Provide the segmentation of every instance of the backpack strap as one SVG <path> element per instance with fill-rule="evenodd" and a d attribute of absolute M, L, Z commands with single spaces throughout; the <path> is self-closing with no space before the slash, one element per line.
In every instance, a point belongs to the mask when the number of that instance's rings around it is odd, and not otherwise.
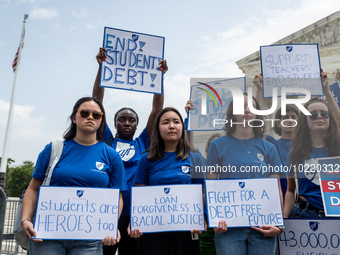
<path fill-rule="evenodd" d="M 55 167 L 59 160 L 63 150 L 64 143 L 63 141 L 55 140 L 57 141 L 52 141 L 52 145 L 50 159 L 48 166 L 45 173 L 45 178 L 42 185 L 47 186 L 49 186 L 51 179 L 52 174 Z"/>

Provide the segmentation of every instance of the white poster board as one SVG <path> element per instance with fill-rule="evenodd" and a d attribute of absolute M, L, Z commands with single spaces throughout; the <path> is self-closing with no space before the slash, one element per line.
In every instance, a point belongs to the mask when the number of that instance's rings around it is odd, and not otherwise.
<path fill-rule="evenodd" d="M 237 88 L 244 94 L 246 86 L 245 76 L 240 78 L 228 79 L 223 79 L 195 78 L 191 78 L 190 81 L 191 88 L 190 99 L 193 105 L 193 109 L 189 111 L 188 120 L 188 130 L 193 131 L 223 130 L 225 123 L 226 115 L 226 111 L 229 104 L 233 100 L 233 95 L 229 88 Z"/>
<path fill-rule="evenodd" d="M 280 196 L 277 178 L 262 178 L 260 179 L 232 179 L 206 180 L 206 196 L 209 226 L 210 227 L 218 227 L 218 222 L 223 220 L 227 222 L 228 227 L 246 227 L 266 225 L 284 226 L 283 219 Z"/>
<path fill-rule="evenodd" d="M 204 213 L 202 191 L 202 184 L 191 184 L 189 185 L 175 185 L 153 186 L 146 186 L 132 187 L 131 212 L 130 224 L 131 230 L 137 229 L 144 233 L 170 231 L 190 231 L 194 229 L 204 230 Z"/>
<path fill-rule="evenodd" d="M 107 60 L 103 62 L 101 67 L 100 86 L 120 89 L 137 91 L 158 94 L 162 94 L 163 84 L 163 73 L 159 68 L 159 63 L 164 57 L 164 44 L 165 38 L 158 36 L 117 29 L 113 28 L 105 27 L 104 30 L 103 46 L 106 50 Z"/>
<path fill-rule="evenodd" d="M 278 45 L 262 46 L 260 47 L 261 61 L 261 66 L 263 78 L 263 92 L 264 98 L 272 97 L 272 88 L 278 88 L 278 95 L 281 95 L 281 87 L 294 88 L 301 88 L 306 89 L 314 96 L 319 96 L 323 95 L 323 89 L 320 74 L 320 62 L 318 48 L 318 44 L 300 44 L 296 45 Z M 293 92 L 292 95 L 296 95 Z"/>
<path fill-rule="evenodd" d="M 340 220 L 320 219 L 285 219 L 285 231 L 278 236 L 279 250 L 279 255 L 290 255 L 294 254 L 299 255 L 309 254 L 340 255 Z"/>
<path fill-rule="evenodd" d="M 75 187 L 63 187 L 41 186 L 39 192 L 34 223 L 34 229 L 37 233 L 36 239 L 82 240 L 101 240 L 107 236 L 117 236 L 119 209 L 119 189 L 114 189 Z"/>

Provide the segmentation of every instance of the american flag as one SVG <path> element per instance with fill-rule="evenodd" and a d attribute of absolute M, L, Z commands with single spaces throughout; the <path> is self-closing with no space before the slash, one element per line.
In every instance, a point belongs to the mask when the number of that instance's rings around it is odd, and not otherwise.
<path fill-rule="evenodd" d="M 21 38 L 22 36 L 20 44 L 16 53 L 14 60 L 12 64 L 13 72 L 15 72 L 17 68 L 18 63 L 18 59 L 19 55 L 20 47 L 23 48 L 24 44 L 25 27 L 26 20 L 28 17 L 28 16 L 26 13 L 24 16 L 24 23 Z"/>
<path fill-rule="evenodd" d="M 17 71 L 16 70 L 18 57 L 20 46 L 19 46 L 15 56 L 14 60 L 12 64 L 13 72 Z"/>

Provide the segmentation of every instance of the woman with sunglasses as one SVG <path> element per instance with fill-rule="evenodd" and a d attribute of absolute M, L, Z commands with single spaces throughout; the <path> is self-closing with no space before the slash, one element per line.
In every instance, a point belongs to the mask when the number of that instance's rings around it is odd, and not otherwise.
<path fill-rule="evenodd" d="M 195 182 L 202 183 L 204 176 L 193 172 L 192 166 L 203 166 L 204 163 L 200 153 L 191 150 L 186 134 L 183 120 L 177 109 L 170 107 L 166 107 L 160 112 L 155 121 L 150 147 L 140 160 L 136 177 L 136 186 L 176 184 L 189 184 Z M 143 255 L 160 255 L 158 254 L 179 255 L 183 254 L 190 255 L 194 255 L 199 254 L 199 244 L 198 239 L 192 238 L 192 233 L 197 234 L 201 232 L 198 230 L 154 233 L 146 233 L 141 237 L 142 233 L 138 230 L 132 230 L 130 235 L 134 238 L 141 238 L 138 249 L 138 254 Z"/>
<path fill-rule="evenodd" d="M 105 112 L 103 106 L 97 99 L 90 97 L 83 97 L 77 101 L 70 116 L 71 124 L 64 134 L 64 139 L 63 151 L 51 177 L 50 186 L 94 187 L 107 188 L 119 188 L 123 191 L 127 189 L 124 169 L 122 161 L 118 153 L 102 141 L 102 133 L 106 123 Z M 110 236 L 104 237 L 102 241 L 62 240 L 49 240 L 31 239 L 31 236 L 37 236 L 33 228 L 32 218 L 35 210 L 39 189 L 45 177 L 45 172 L 50 160 L 51 146 L 49 143 L 39 155 L 31 180 L 24 197 L 23 201 L 22 220 L 21 224 L 25 232 L 26 237 L 30 239 L 29 248 L 29 254 L 48 254 L 52 255 L 73 254 L 102 254 L 102 244 L 109 245 L 114 245 L 119 239 L 119 237 Z M 120 194 L 120 202 L 119 209 L 121 214 L 123 200 Z M 99 169 L 97 167 L 98 162 L 103 164 L 103 168 Z"/>
<path fill-rule="evenodd" d="M 133 139 L 135 134 L 139 120 L 137 113 L 131 108 L 125 107 L 117 111 L 114 117 L 114 125 L 117 132 L 114 138 L 110 129 L 106 124 L 104 135 L 104 141 L 111 146 L 118 152 L 122 159 L 124 164 L 128 186 L 128 190 L 123 192 L 123 200 L 124 204 L 122 214 L 119 221 L 119 230 L 121 234 L 121 239 L 119 244 L 110 247 L 108 246 L 103 246 L 103 255 L 115 255 L 118 246 L 118 251 L 120 255 L 132 255 L 137 253 L 137 240 L 131 238 L 127 233 L 127 229 L 130 219 L 130 204 L 131 188 L 134 184 L 135 175 L 141 155 L 150 146 L 150 138 L 154 122 L 157 115 L 163 108 L 164 95 L 155 94 L 153 97 L 152 110 L 149 116 L 146 127 L 137 138 Z M 93 89 L 93 96 L 102 102 L 104 97 L 104 88 L 99 86 L 100 80 L 101 63 L 107 59 L 105 48 L 100 48 L 99 52 L 96 57 L 99 67 Z M 168 69 L 166 60 L 160 61 L 160 68 L 165 74 Z"/>
<path fill-rule="evenodd" d="M 320 188 L 319 176 L 318 172 L 304 167 L 315 163 L 315 158 L 320 158 L 336 156 L 340 156 L 340 135 L 339 126 L 334 116 L 339 116 L 340 111 L 332 95 L 328 86 L 328 82 L 327 73 L 322 72 L 322 76 L 325 94 L 327 102 L 317 98 L 313 98 L 307 102 L 304 106 L 312 115 L 306 116 L 301 112 L 297 120 L 298 124 L 295 130 L 293 137 L 292 145 L 289 157 L 290 164 L 294 167 L 294 171 L 289 176 L 284 208 L 284 217 L 290 217 L 293 212 L 293 217 L 302 218 L 323 218 L 325 217 Z M 298 178 L 298 202 L 294 208 L 296 198 L 295 194 L 296 186 L 295 178 Z"/>

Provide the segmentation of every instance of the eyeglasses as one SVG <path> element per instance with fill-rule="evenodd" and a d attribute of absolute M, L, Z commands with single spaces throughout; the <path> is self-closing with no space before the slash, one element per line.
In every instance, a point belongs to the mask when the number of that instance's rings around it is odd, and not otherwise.
<path fill-rule="evenodd" d="M 96 112 L 98 111 L 91 112 L 87 110 L 84 110 L 80 109 L 76 112 L 79 112 L 81 117 L 86 118 L 90 116 L 91 114 L 93 118 L 97 120 L 100 120 L 102 118 L 103 114 L 102 112 Z"/>
<path fill-rule="evenodd" d="M 311 114 L 310 116 L 309 114 L 309 118 L 312 120 L 318 119 L 317 118 L 319 115 L 319 113 L 321 117 L 325 119 L 328 119 L 329 117 L 329 112 L 327 111 L 319 111 L 321 112 L 316 111 L 312 111 Z"/>

